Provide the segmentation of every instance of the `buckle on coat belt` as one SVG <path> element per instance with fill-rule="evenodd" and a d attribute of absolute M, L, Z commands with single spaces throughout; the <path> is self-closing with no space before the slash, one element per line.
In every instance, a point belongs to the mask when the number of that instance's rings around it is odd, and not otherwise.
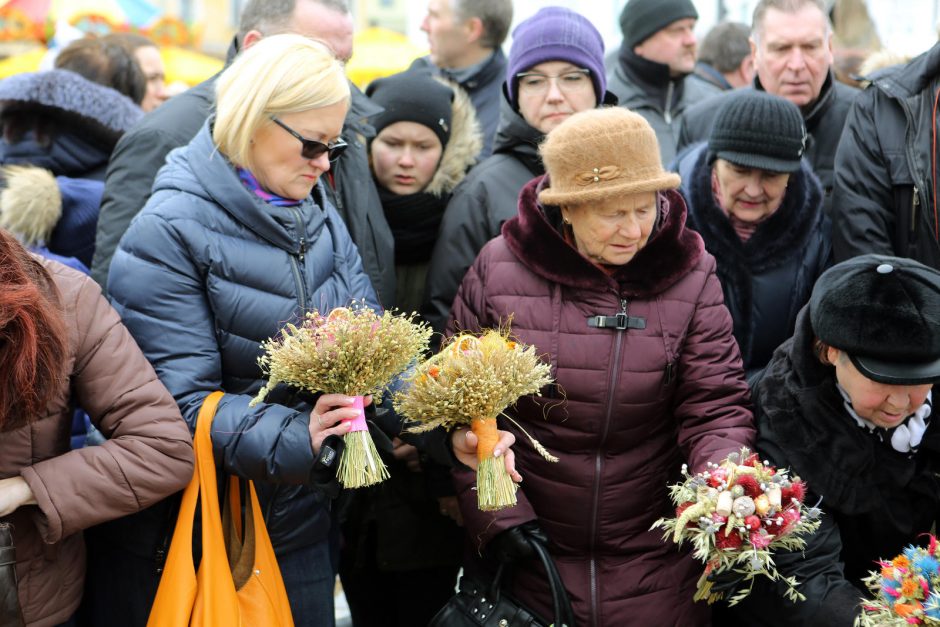
<path fill-rule="evenodd" d="M 612 316 L 605 316 L 599 315 L 586 318 L 588 327 L 597 328 L 609 328 L 618 330 L 635 329 L 646 329 L 646 319 L 642 317 L 637 317 L 629 316 L 623 313 L 619 313 Z"/>

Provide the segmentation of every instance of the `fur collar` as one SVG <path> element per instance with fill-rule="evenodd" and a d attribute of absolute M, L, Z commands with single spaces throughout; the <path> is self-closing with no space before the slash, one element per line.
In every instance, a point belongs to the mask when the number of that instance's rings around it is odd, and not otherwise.
<path fill-rule="evenodd" d="M 801 169 L 791 175 L 783 202 L 778 210 L 758 226 L 751 238 L 746 243 L 740 240 L 724 212 L 715 201 L 711 184 L 711 167 L 707 162 L 707 149 L 702 145 L 687 184 L 689 189 L 690 226 L 700 233 L 708 250 L 728 268 L 740 268 L 742 272 L 759 273 L 788 263 L 793 256 L 802 254 L 803 245 L 812 230 L 818 228 L 822 203 L 822 189 L 819 181 L 804 160 Z"/>
<path fill-rule="evenodd" d="M 457 85 L 437 77 L 435 78 L 452 89 L 454 94 L 452 105 L 451 135 L 443 152 L 439 166 L 428 185 L 422 192 L 438 197 L 450 194 L 463 179 L 483 147 L 483 138 L 472 101 L 463 89 Z"/>
<path fill-rule="evenodd" d="M 667 190 L 659 193 L 660 211 L 667 215 L 643 249 L 628 263 L 609 276 L 565 241 L 559 230 L 560 215 L 556 207 L 543 207 L 537 200 L 537 193 L 541 185 L 549 183 L 546 175 L 529 181 L 520 193 L 518 214 L 503 225 L 502 232 L 508 247 L 524 265 L 547 280 L 580 289 L 605 290 L 614 289 L 620 296 L 648 298 L 662 292 L 677 282 L 697 265 L 704 253 L 704 247 L 700 235 L 685 227 L 686 207 L 681 194 L 675 190 Z"/>

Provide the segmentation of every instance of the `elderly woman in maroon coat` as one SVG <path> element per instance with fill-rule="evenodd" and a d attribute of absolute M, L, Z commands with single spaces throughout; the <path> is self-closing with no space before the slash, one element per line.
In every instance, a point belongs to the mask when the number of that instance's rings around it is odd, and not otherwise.
<path fill-rule="evenodd" d="M 522 342 L 534 345 L 551 365 L 556 384 L 542 396 L 522 398 L 512 413 L 522 426 L 561 459 L 550 465 L 529 447 L 516 447 L 517 466 L 525 477 L 516 507 L 496 512 L 477 511 L 472 472 L 456 472 L 467 531 L 481 550 L 534 523 L 543 531 L 570 596 L 579 626 L 624 625 L 700 625 L 709 623 L 708 607 L 691 601 L 703 566 L 649 527 L 658 517 L 671 514 L 667 488 L 685 461 L 695 471 L 754 441 L 754 428 L 740 356 L 711 256 L 696 233 L 685 228 L 686 207 L 678 191 L 679 176 L 662 171 L 655 134 L 642 117 L 619 107 L 576 113 L 551 133 L 540 150 L 548 175 L 531 181 L 521 192 L 518 213 L 483 250 L 463 282 L 452 310 L 451 329 L 495 327 L 512 317 L 513 332 Z M 552 615 L 549 588 L 539 567 L 517 569 L 513 584 L 519 600 L 547 617 Z"/>

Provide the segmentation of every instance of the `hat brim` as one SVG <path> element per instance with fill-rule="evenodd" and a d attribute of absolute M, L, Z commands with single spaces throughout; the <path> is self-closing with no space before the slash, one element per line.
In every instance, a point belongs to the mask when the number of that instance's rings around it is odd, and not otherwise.
<path fill-rule="evenodd" d="M 734 164 L 743 167 L 754 168 L 771 172 L 784 173 L 792 173 L 798 171 L 801 166 L 801 160 L 786 160 L 753 153 L 745 153 L 733 151 L 722 150 L 715 153 L 717 157 Z"/>
<path fill-rule="evenodd" d="M 611 185 L 588 185 L 580 189 L 563 191 L 557 191 L 550 187 L 542 190 L 538 196 L 539 201 L 544 205 L 562 206 L 583 204 L 593 202 L 613 196 L 646 192 L 653 192 L 678 188 L 682 182 L 678 174 L 667 172 L 654 178 L 640 181 L 629 181 Z"/>
<path fill-rule="evenodd" d="M 940 358 L 927 362 L 890 362 L 867 357 L 849 355 L 852 362 L 862 375 L 874 381 L 892 385 L 913 385 L 930 384 L 940 382 Z"/>

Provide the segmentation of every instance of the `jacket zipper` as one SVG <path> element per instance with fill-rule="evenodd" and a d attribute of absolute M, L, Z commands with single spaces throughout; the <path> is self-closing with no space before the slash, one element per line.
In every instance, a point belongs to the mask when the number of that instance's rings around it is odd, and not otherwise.
<path fill-rule="evenodd" d="M 909 167 L 914 181 L 913 192 L 911 223 L 911 236 L 917 230 L 916 223 L 918 210 L 920 203 L 919 190 L 916 183 L 923 180 L 917 168 L 917 164 L 911 140 L 906 135 L 905 140 L 905 146 Z M 910 129 L 915 128 L 913 118 L 913 114 L 908 103 L 905 99 L 894 94 L 887 94 L 898 102 L 905 115 L 907 122 L 908 134 Z M 907 246 L 911 246 L 913 241 L 913 236 Z"/>
<path fill-rule="evenodd" d="M 601 473 L 603 464 L 602 449 L 608 434 L 612 413 L 615 391 L 619 378 L 619 367 L 623 338 L 627 326 L 623 324 L 623 328 L 617 328 L 614 353 L 609 380 L 609 386 L 607 398 L 607 409 L 600 442 L 595 458 L 595 475 L 593 499 L 591 529 L 590 556 L 591 625 L 599 625 L 598 606 L 599 606 L 597 580 L 597 569 L 595 547 L 597 536 L 597 525 L 599 502 Z M 621 314 L 625 320 L 627 316 L 628 299 L 620 298 Z"/>
<path fill-rule="evenodd" d="M 300 215 L 296 208 L 292 207 L 290 209 L 294 217 L 297 232 L 301 234 L 298 242 L 300 251 L 296 254 L 291 253 L 290 258 L 295 280 L 297 287 L 298 301 L 301 311 L 305 313 L 307 306 L 307 300 L 302 268 L 306 251 L 306 241 L 304 235 L 303 223 Z"/>
<path fill-rule="evenodd" d="M 672 121 L 672 113 L 671 111 L 673 94 L 674 90 L 674 82 L 670 81 L 667 87 L 665 106 L 664 113 L 664 118 L 667 124 L 671 125 Z"/>

